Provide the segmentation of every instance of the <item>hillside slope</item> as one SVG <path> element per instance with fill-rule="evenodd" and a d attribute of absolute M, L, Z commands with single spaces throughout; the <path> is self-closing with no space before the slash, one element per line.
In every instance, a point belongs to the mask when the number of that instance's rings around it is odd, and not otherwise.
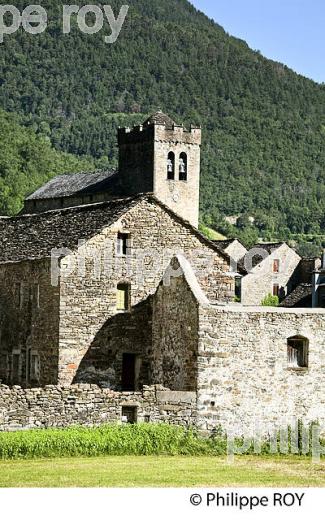
<path fill-rule="evenodd" d="M 33 191 L 39 186 L 54 176 L 66 172 L 72 172 L 87 169 L 94 168 L 94 161 L 89 158 L 82 159 L 63 152 L 56 151 L 46 139 L 35 134 L 31 129 L 27 129 L 19 125 L 15 116 L 0 110 L 0 215 L 14 215 L 21 209 L 25 195 Z"/>
<path fill-rule="evenodd" d="M 204 130 L 202 184 L 202 219 L 218 229 L 221 216 L 247 213 L 256 217 L 256 233 L 265 236 L 288 236 L 292 233 L 321 234 L 325 227 L 325 87 L 299 76 L 282 65 L 268 60 L 249 49 L 246 43 L 231 37 L 219 26 L 200 13 L 187 0 L 129 0 L 130 10 L 118 41 L 113 45 L 104 44 L 103 35 L 109 33 L 108 27 L 96 35 L 84 35 L 74 26 L 70 35 L 62 35 L 61 2 L 46 0 L 41 3 L 48 9 L 50 24 L 44 35 L 31 36 L 21 33 L 7 38 L 1 48 L 0 67 L 0 105 L 7 111 L 17 112 L 25 125 L 31 125 L 36 132 L 49 137 L 56 148 L 78 155 L 89 154 L 96 158 L 108 155 L 110 163 L 116 164 L 116 126 L 140 122 L 146 114 L 160 107 L 179 121 L 201 123 Z M 115 13 L 123 1 L 110 1 Z M 24 0 L 16 0 L 17 8 L 25 5 Z"/>

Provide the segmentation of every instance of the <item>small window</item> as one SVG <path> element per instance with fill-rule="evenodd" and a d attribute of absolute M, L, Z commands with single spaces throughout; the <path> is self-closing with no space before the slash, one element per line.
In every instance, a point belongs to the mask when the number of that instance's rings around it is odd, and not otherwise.
<path fill-rule="evenodd" d="M 280 272 L 280 260 L 277 259 L 273 261 L 273 273 L 277 273 L 276 274 Z"/>
<path fill-rule="evenodd" d="M 288 349 L 288 366 L 291 368 L 308 368 L 309 348 L 309 342 L 306 338 L 300 337 L 294 337 L 289 339 L 287 343 Z"/>
<path fill-rule="evenodd" d="M 23 285 L 20 283 L 16 283 L 14 286 L 14 300 L 16 308 L 22 308 L 23 304 Z"/>
<path fill-rule="evenodd" d="M 117 310 L 122 312 L 128 311 L 130 307 L 130 285 L 126 284 L 119 284 L 117 287 Z"/>
<path fill-rule="evenodd" d="M 280 295 L 280 286 L 278 284 L 274 284 L 273 287 L 273 296 L 275 296 L 279 297 Z"/>
<path fill-rule="evenodd" d="M 168 155 L 167 164 L 167 179 L 170 180 L 175 180 L 175 154 L 172 152 L 171 151 Z"/>
<path fill-rule="evenodd" d="M 182 181 L 187 181 L 187 155 L 186 153 L 182 153 L 180 154 L 179 165 L 179 180 Z"/>
<path fill-rule="evenodd" d="M 137 422 L 137 407 L 135 406 L 124 406 L 126 407 L 122 407 L 122 422 L 130 424 L 136 424 Z"/>
<path fill-rule="evenodd" d="M 12 355 L 12 370 L 11 381 L 13 385 L 17 385 L 20 384 L 21 368 L 21 358 L 20 353 L 14 352 Z"/>
<path fill-rule="evenodd" d="M 40 294 L 39 284 L 37 283 L 33 284 L 32 284 L 30 288 L 30 296 L 31 302 L 34 308 L 39 308 L 40 306 L 39 296 Z"/>
<path fill-rule="evenodd" d="M 30 376 L 31 382 L 39 382 L 40 378 L 40 358 L 38 354 L 32 352 L 30 358 Z"/>
<path fill-rule="evenodd" d="M 236 301 L 241 302 L 242 296 L 242 278 L 240 277 L 236 277 L 235 280 L 235 293 Z"/>
<path fill-rule="evenodd" d="M 126 233 L 118 233 L 117 242 L 117 254 L 120 256 L 128 256 L 130 253 L 130 235 Z"/>

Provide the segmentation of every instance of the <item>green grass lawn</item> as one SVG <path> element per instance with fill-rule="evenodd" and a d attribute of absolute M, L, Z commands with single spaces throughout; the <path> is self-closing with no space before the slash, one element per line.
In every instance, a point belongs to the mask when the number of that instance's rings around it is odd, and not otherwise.
<path fill-rule="evenodd" d="M 325 462 L 315 466 L 310 459 L 295 457 L 258 457 L 254 456 L 238 457 L 234 464 L 229 464 L 224 457 L 121 456 L 119 457 L 68 458 L 0 461 L 0 487 L 226 487 L 230 486 L 239 487 L 311 487 L 325 487 Z"/>

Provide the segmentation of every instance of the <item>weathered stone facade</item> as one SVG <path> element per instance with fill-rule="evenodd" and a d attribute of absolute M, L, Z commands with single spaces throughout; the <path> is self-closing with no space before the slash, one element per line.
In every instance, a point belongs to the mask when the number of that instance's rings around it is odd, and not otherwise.
<path fill-rule="evenodd" d="M 51 264 L 49 259 L 26 261 L 18 263 L 6 263 L 1 265 L 0 270 L 1 297 L 0 304 L 1 335 L 0 340 L 0 380 L 14 384 L 18 383 L 27 386 L 43 386 L 57 380 L 58 374 L 59 342 L 59 289 L 51 284 L 50 268 Z"/>
<path fill-rule="evenodd" d="M 159 323 L 155 346 L 158 357 L 161 353 L 159 345 L 163 346 L 162 351 L 172 354 L 175 345 L 175 359 L 181 354 L 186 363 L 181 366 L 184 371 L 188 357 L 192 359 L 191 372 L 197 374 L 195 382 L 198 399 L 198 418 L 197 425 L 200 431 L 210 433 L 219 426 L 240 434 L 252 434 L 255 428 L 265 434 L 282 425 L 291 423 L 293 419 L 301 419 L 307 424 L 318 420 L 325 432 L 325 395 L 323 389 L 323 381 L 325 370 L 325 311 L 321 309 L 314 310 L 249 307 L 227 305 L 223 307 L 207 303 L 190 276 L 181 276 L 171 282 L 173 287 L 161 285 L 155 304 L 167 319 Z M 293 338 L 303 338 L 308 348 L 306 367 L 292 366 L 288 358 L 289 341 Z M 191 316 L 191 323 L 198 324 L 190 339 L 184 334 L 184 344 L 179 338 L 178 330 L 187 326 L 186 316 Z M 182 317 L 181 324 L 172 326 L 168 316 L 175 312 L 175 298 L 170 294 L 175 291 L 181 296 L 177 300 L 177 314 Z M 173 374 L 176 382 L 177 372 Z M 154 312 L 159 316 L 159 310 Z M 173 384 L 171 378 L 168 383 Z"/>
<path fill-rule="evenodd" d="M 245 267 L 248 273 L 242 280 L 241 289 L 241 304 L 251 306 L 261 305 L 262 301 L 269 295 L 273 295 L 277 285 L 280 299 L 282 299 L 293 289 L 295 281 L 295 274 L 302 258 L 291 248 L 287 244 L 283 243 L 270 252 L 261 245 L 255 246 L 248 254 L 245 258 Z M 278 272 L 274 267 L 274 261 L 278 261 Z M 256 264 L 256 259 L 259 259 L 259 254 L 263 260 Z"/>
<path fill-rule="evenodd" d="M 76 251 L 61 260 L 60 299 L 59 384 L 71 384 L 80 364 L 102 328 L 109 326 L 109 319 L 116 315 L 116 290 L 119 283 L 129 284 L 130 290 L 131 308 L 154 294 L 173 255 L 181 253 L 190 261 L 201 285 L 205 290 L 211 301 L 230 302 L 234 297 L 234 279 L 229 272 L 229 261 L 224 257 L 207 241 L 190 227 L 186 226 L 160 205 L 145 198 L 140 203 L 130 210 L 112 226 L 104 230 Z M 130 235 L 130 254 L 123 257 L 116 255 L 116 239 L 120 231 Z M 71 265 L 78 266 L 78 257 L 85 257 L 85 278 L 79 276 L 77 268 L 71 271 Z M 104 256 L 109 247 L 110 270 L 108 275 L 103 266 Z M 94 276 L 94 262 L 97 267 L 97 276 Z"/>
<path fill-rule="evenodd" d="M 325 312 L 318 309 L 314 311 L 252 308 L 253 309 L 232 308 L 222 309 L 210 306 L 200 309 L 198 396 L 199 427 L 210 429 L 219 424 L 226 428 L 233 427 L 237 433 L 252 433 L 255 427 L 264 432 L 270 432 L 274 427 L 292 423 L 292 419 L 302 419 L 306 424 L 319 420 L 324 430 L 325 424 L 325 398 L 323 384 L 325 369 Z M 291 367 L 288 361 L 288 340 L 293 337 L 302 337 L 308 340 L 309 357 L 308 368 Z"/>
<path fill-rule="evenodd" d="M 129 393 L 125 392 L 121 393 L 99 388 L 95 385 L 76 385 L 68 387 L 48 386 L 44 388 L 26 389 L 16 386 L 12 388 L 0 385 L 0 431 L 11 431 L 24 429 L 45 428 L 56 427 L 61 428 L 77 425 L 86 426 L 103 425 L 113 423 L 121 423 L 128 413 L 133 412 L 135 422 L 167 423 L 187 427 L 195 425 L 196 419 L 196 394 L 189 392 L 172 392 L 160 386 L 154 387 L 144 387 L 142 391 Z"/>
<path fill-rule="evenodd" d="M 74 380 L 105 384 L 114 388 L 121 388 L 120 367 L 122 353 L 133 353 L 140 356 L 139 384 L 151 382 L 148 372 L 148 355 L 152 341 L 152 333 L 148 319 L 140 319 L 134 308 L 154 293 L 173 255 L 181 253 L 192 263 L 199 281 L 212 301 L 228 302 L 234 298 L 234 278 L 229 272 L 229 259 L 216 245 L 208 241 L 196 230 L 153 197 L 145 196 L 134 199 L 123 199 L 102 204 L 6 219 L 2 229 L 4 249 L 0 253 L 0 275 L 3 281 L 0 298 L 4 324 L 0 349 L 3 361 L 1 375 L 3 382 L 28 386 L 48 384 L 71 384 Z M 130 307 L 122 317 L 117 310 L 117 288 L 120 283 L 129 285 Z M 29 370 L 28 351 L 32 354 L 38 364 L 38 378 L 31 378 L 25 373 Z M 127 234 L 129 244 L 125 255 L 117 251 L 117 243 L 119 233 Z M 11 366 L 20 353 L 18 374 L 13 378 Z M 16 287 L 25 293 L 16 306 L 14 291 Z M 95 351 L 102 364 L 94 362 Z M 32 298 L 37 290 L 37 305 Z M 98 346 L 102 337 L 103 347 Z M 81 380 L 81 372 L 86 379 Z M 58 257 L 53 256 L 53 249 Z"/>

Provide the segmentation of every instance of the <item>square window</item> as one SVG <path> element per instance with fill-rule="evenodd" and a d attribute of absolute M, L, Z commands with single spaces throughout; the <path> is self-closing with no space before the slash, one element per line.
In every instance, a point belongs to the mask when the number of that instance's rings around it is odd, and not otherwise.
<path fill-rule="evenodd" d="M 307 339 L 298 337 L 288 339 L 287 345 L 288 351 L 288 366 L 291 368 L 308 368 L 309 360 L 309 342 Z"/>
<path fill-rule="evenodd" d="M 117 287 L 117 310 L 125 312 L 125 311 L 129 310 L 130 306 L 130 285 L 126 284 L 119 284 Z"/>
<path fill-rule="evenodd" d="M 117 255 L 122 256 L 128 256 L 130 253 L 130 235 L 126 233 L 118 233 L 117 240 Z"/>
<path fill-rule="evenodd" d="M 137 407 L 135 406 L 124 406 L 126 407 L 122 407 L 122 421 L 129 424 L 136 424 L 137 422 Z"/>

